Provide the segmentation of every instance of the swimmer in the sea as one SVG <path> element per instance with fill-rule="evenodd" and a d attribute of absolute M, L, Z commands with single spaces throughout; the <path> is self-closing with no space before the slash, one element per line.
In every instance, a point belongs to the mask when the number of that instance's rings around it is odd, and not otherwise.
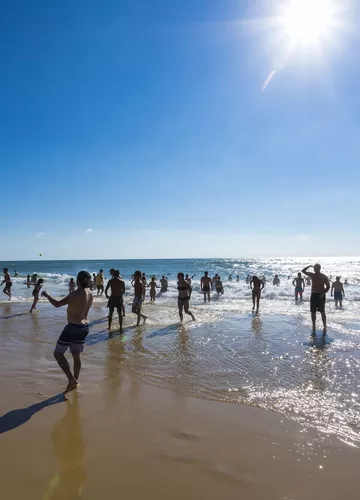
<path fill-rule="evenodd" d="M 164 274 L 160 281 L 161 289 L 161 293 L 166 293 L 168 289 L 168 281 Z"/>
<path fill-rule="evenodd" d="M 47 298 L 52 305 L 57 308 L 67 305 L 67 317 L 68 323 L 64 329 L 57 342 L 54 354 L 56 360 L 68 379 L 68 384 L 65 393 L 74 390 L 78 386 L 78 382 L 81 366 L 81 360 L 80 356 L 83 351 L 85 339 L 89 332 L 88 314 L 93 302 L 93 296 L 89 288 L 91 280 L 90 274 L 85 271 L 80 271 L 77 276 L 77 289 L 62 300 L 57 300 L 53 298 L 45 291 L 40 295 Z M 71 371 L 69 363 L 64 355 L 69 347 L 73 357 L 74 365 L 73 372 Z"/>
<path fill-rule="evenodd" d="M 74 292 L 76 288 L 76 284 L 74 280 L 74 278 L 70 278 L 68 286 L 69 290 L 69 294 L 70 293 Z"/>
<path fill-rule="evenodd" d="M 33 285 L 34 287 L 32 294 L 34 298 L 30 311 L 31 314 L 33 310 L 36 310 L 36 306 L 38 302 L 39 298 L 40 291 L 43 285 L 44 281 L 43 279 L 39 279 L 35 285 Z"/>
<path fill-rule="evenodd" d="M 201 291 L 203 292 L 204 296 L 204 301 L 206 304 L 206 300 L 207 298 L 210 303 L 211 298 L 210 295 L 210 290 L 212 290 L 213 289 L 212 282 L 211 278 L 208 276 L 208 272 L 206 271 L 201 279 Z"/>
<path fill-rule="evenodd" d="M 7 268 L 3 268 L 4 278 L 0 286 L 3 286 L 1 285 L 5 284 L 5 286 L 3 290 L 3 293 L 9 297 L 9 301 L 10 300 L 12 296 L 11 291 L 12 284 L 10 275 Z"/>
<path fill-rule="evenodd" d="M 142 318 L 145 324 L 147 317 L 141 313 L 144 294 L 144 281 L 142 278 L 141 272 L 138 269 L 134 274 L 134 278 L 133 285 L 135 294 L 132 306 L 132 312 L 137 315 L 137 326 L 141 325 L 140 324 L 140 319 Z M 146 283 L 146 277 L 145 280 Z"/>
<path fill-rule="evenodd" d="M 150 290 L 150 302 L 155 302 L 156 296 L 156 289 L 159 288 L 161 288 L 157 285 L 156 281 L 156 277 L 153 276 L 148 286 L 149 286 Z"/>
<path fill-rule="evenodd" d="M 217 275 L 217 280 L 215 285 L 217 294 L 219 295 L 220 294 L 222 295 L 224 292 L 223 284 L 219 275 Z"/>
<path fill-rule="evenodd" d="M 191 285 L 184 279 L 184 273 L 178 273 L 177 277 L 178 281 L 177 287 L 178 289 L 178 305 L 180 321 L 183 322 L 183 312 L 184 312 L 192 317 L 193 321 L 195 321 L 195 318 L 193 314 L 189 309 L 189 302 L 191 297 L 192 289 Z"/>
<path fill-rule="evenodd" d="M 118 270 L 110 269 L 111 279 L 109 280 L 105 289 L 105 295 L 108 300 L 107 306 L 109 310 L 108 321 L 108 329 L 111 330 L 111 328 L 114 310 L 116 309 L 118 314 L 119 320 L 120 331 L 122 331 L 122 318 L 124 314 L 123 296 L 125 292 L 125 282 L 120 278 L 120 274 Z M 111 294 L 109 297 L 108 292 L 110 288 Z"/>
<path fill-rule="evenodd" d="M 342 307 L 342 303 L 344 296 L 345 298 L 345 293 L 343 284 L 340 280 L 340 276 L 337 276 L 335 281 L 332 283 L 331 292 L 331 296 L 334 296 L 335 304 L 336 308 L 337 308 L 339 304 L 341 309 Z"/>
<path fill-rule="evenodd" d="M 104 278 L 103 269 L 100 269 L 99 273 L 97 274 L 95 279 L 97 291 L 97 296 L 102 296 L 104 291 Z"/>
<path fill-rule="evenodd" d="M 229 274 L 228 280 L 231 281 L 232 281 L 232 274 Z"/>
<path fill-rule="evenodd" d="M 265 286 L 263 280 L 258 278 L 257 276 L 252 276 L 252 278 L 250 282 L 250 287 L 252 291 L 252 296 L 253 308 L 252 310 L 254 313 L 255 307 L 256 304 L 256 315 L 259 311 L 259 307 L 261 295 L 261 292 Z"/>
<path fill-rule="evenodd" d="M 277 274 L 276 274 L 273 280 L 273 286 L 279 286 L 280 284 L 280 280 Z"/>
<path fill-rule="evenodd" d="M 303 300 L 303 293 L 305 289 L 305 282 L 303 278 L 302 279 L 302 274 L 299 272 L 297 275 L 297 279 L 296 277 L 293 281 L 293 285 L 295 288 L 295 301 L 298 301 L 299 296 L 301 301 Z"/>
<path fill-rule="evenodd" d="M 239 282 L 240 281 L 240 277 L 237 273 L 236 278 L 236 282 Z"/>
<path fill-rule="evenodd" d="M 26 282 L 27 288 L 30 288 L 31 286 L 31 279 L 30 275 L 27 275 L 27 279 Z"/>
<path fill-rule="evenodd" d="M 318 310 L 321 313 L 323 325 L 323 333 L 326 334 L 326 317 L 325 308 L 326 298 L 326 294 L 330 289 L 330 285 L 328 277 L 320 272 L 321 270 L 321 264 L 315 264 L 314 266 L 310 265 L 306 267 L 302 271 L 302 273 L 311 278 L 312 284 L 310 304 L 311 315 L 312 321 L 313 331 L 314 335 L 316 331 L 316 314 Z M 313 266 L 314 272 L 312 273 L 307 270 Z"/>

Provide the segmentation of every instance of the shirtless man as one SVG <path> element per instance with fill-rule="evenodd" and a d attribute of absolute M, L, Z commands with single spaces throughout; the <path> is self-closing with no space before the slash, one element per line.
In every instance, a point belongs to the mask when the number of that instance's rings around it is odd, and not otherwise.
<path fill-rule="evenodd" d="M 214 289 L 213 288 L 212 281 L 210 277 L 208 276 L 208 272 L 206 271 L 201 279 L 201 291 L 203 292 L 204 296 L 204 301 L 206 304 L 206 298 L 208 298 L 209 303 L 210 301 L 210 290 Z"/>
<path fill-rule="evenodd" d="M 80 271 L 77 276 L 77 289 L 62 300 L 57 300 L 53 298 L 44 290 L 41 295 L 47 298 L 52 305 L 57 308 L 67 305 L 67 317 L 68 323 L 58 339 L 54 353 L 55 358 L 68 379 L 68 384 L 64 393 L 74 390 L 78 386 L 78 382 L 81 365 L 80 354 L 83 352 L 85 339 L 89 332 L 88 314 L 93 302 L 93 296 L 89 288 L 91 280 L 90 274 L 85 271 Z M 74 364 L 73 373 L 72 373 L 68 362 L 64 355 L 69 347 L 73 358 Z"/>
<path fill-rule="evenodd" d="M 305 282 L 300 272 L 297 275 L 297 279 L 296 277 L 293 281 L 293 285 L 295 288 L 295 301 L 299 301 L 298 300 L 299 295 L 300 297 L 301 302 L 303 298 L 303 293 L 305 289 Z"/>
<path fill-rule="evenodd" d="M 165 275 L 163 275 L 160 281 L 161 287 L 161 293 L 163 293 L 167 292 L 168 288 L 168 280 L 166 279 Z"/>
<path fill-rule="evenodd" d="M 280 284 L 280 280 L 277 274 L 276 274 L 273 280 L 273 286 L 279 286 Z"/>
<path fill-rule="evenodd" d="M 141 309 L 143 301 L 144 293 L 144 289 L 145 287 L 143 278 L 140 271 L 136 270 L 134 274 L 134 279 L 133 283 L 134 289 L 135 294 L 132 307 L 132 312 L 137 315 L 138 319 L 137 320 L 137 326 L 139 326 L 141 317 L 145 324 L 147 317 L 141 313 Z M 145 280 L 146 282 L 146 277 Z"/>
<path fill-rule="evenodd" d="M 326 316 L 325 311 L 326 293 L 330 290 L 330 285 L 328 277 L 320 272 L 321 270 L 321 264 L 316 264 L 313 266 L 309 265 L 302 270 L 302 273 L 311 278 L 312 284 L 310 306 L 313 329 L 313 333 L 315 334 L 316 328 L 316 313 L 318 310 L 321 314 L 324 328 L 323 330 L 324 336 L 326 333 Z M 312 266 L 314 269 L 314 273 L 308 271 Z"/>
<path fill-rule="evenodd" d="M 340 308 L 342 308 L 342 301 L 345 296 L 345 292 L 344 289 L 343 284 L 340 280 L 340 276 L 336 276 L 336 281 L 332 283 L 331 292 L 331 296 L 334 296 L 335 304 L 335 305 L 337 309 L 339 302 L 340 304 Z"/>
<path fill-rule="evenodd" d="M 159 287 L 156 282 L 156 278 L 154 275 L 151 279 L 151 280 L 148 285 L 148 286 L 150 289 L 150 302 L 155 302 L 156 298 L 156 289 L 159 288 Z"/>
<path fill-rule="evenodd" d="M 218 274 L 217 276 L 216 287 L 216 291 L 219 296 L 219 294 L 223 295 L 224 293 L 223 282 L 222 284 L 221 278 Z"/>
<path fill-rule="evenodd" d="M 120 277 L 119 271 L 111 269 L 110 273 L 112 277 L 108 282 L 105 290 L 105 294 L 108 301 L 107 307 L 109 308 L 108 323 L 108 329 L 111 330 L 112 320 L 115 307 L 118 313 L 119 321 L 120 331 L 122 331 L 122 325 L 123 307 L 124 309 L 123 300 L 123 296 L 125 292 L 125 283 Z M 111 288 L 111 294 L 109 298 L 108 291 Z"/>
<path fill-rule="evenodd" d="M 187 275 L 186 273 L 185 280 L 191 287 L 192 281 L 188 274 Z"/>
<path fill-rule="evenodd" d="M 2 286 L 5 282 L 5 288 L 4 286 L 3 293 L 6 294 L 9 298 L 10 301 L 12 295 L 11 293 L 11 290 L 12 284 L 10 275 L 7 268 L 3 268 L 4 278 L 0 286 Z"/>
<path fill-rule="evenodd" d="M 265 285 L 262 279 L 260 279 L 256 276 L 252 276 L 252 278 L 250 282 L 250 287 L 252 291 L 252 295 L 253 307 L 252 311 L 254 312 L 255 308 L 255 301 L 256 303 L 256 314 L 258 314 L 259 310 L 259 305 L 261 296 L 261 292 Z"/>

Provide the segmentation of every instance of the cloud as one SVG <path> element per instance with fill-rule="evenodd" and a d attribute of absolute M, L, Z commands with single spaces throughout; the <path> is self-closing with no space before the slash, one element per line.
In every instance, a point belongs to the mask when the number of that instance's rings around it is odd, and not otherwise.
<path fill-rule="evenodd" d="M 37 238 L 40 238 L 46 234 L 43 232 L 38 232 L 36 235 Z"/>
<path fill-rule="evenodd" d="M 91 228 L 87 228 L 85 231 L 85 233 L 90 233 L 94 230 Z"/>
<path fill-rule="evenodd" d="M 305 235 L 299 235 L 295 236 L 295 239 L 299 241 L 304 241 L 309 239 L 309 236 Z"/>

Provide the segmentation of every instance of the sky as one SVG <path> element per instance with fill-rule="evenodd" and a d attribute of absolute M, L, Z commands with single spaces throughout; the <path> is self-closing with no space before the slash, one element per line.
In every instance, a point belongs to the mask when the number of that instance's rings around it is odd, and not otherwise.
<path fill-rule="evenodd" d="M 179 2 L 164 0 L 83 0 L 59 2 L 14 0 L 2 2 L 0 38 L 0 164 L 2 184 L 0 260 L 45 259 L 231 257 L 272 256 L 350 256 L 359 254 L 360 108 L 358 93 L 360 78 L 359 52 L 360 40 L 356 33 L 360 18 L 356 0 L 319 0 L 323 10 L 315 11 L 312 3 L 300 14 L 287 10 L 293 0 L 248 2 L 240 0 L 184 0 Z"/>

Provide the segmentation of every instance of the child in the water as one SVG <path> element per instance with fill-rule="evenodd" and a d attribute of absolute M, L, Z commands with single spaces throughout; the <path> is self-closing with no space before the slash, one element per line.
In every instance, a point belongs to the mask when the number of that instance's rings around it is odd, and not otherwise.
<path fill-rule="evenodd" d="M 44 282 L 44 280 L 43 279 L 39 279 L 36 283 L 37 284 L 33 284 L 34 288 L 32 294 L 34 298 L 33 303 L 30 310 L 30 313 L 32 313 L 32 311 L 36 309 L 36 306 L 39 299 L 39 294 Z"/>

